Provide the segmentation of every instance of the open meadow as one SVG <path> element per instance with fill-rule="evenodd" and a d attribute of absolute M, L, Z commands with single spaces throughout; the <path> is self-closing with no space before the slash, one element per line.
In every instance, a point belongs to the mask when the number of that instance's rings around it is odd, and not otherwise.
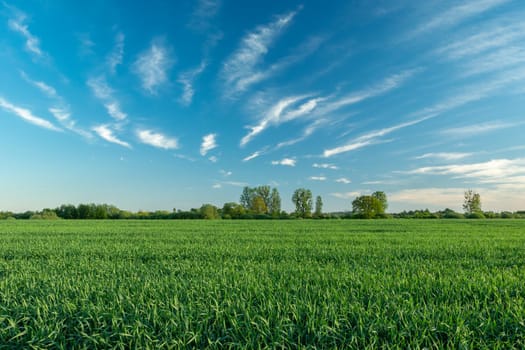
<path fill-rule="evenodd" d="M 525 220 L 401 220 L 189 221 L 0 221 L 0 348 L 179 348 L 183 347 L 274 348 L 479 348 L 522 349 L 525 345 Z"/>

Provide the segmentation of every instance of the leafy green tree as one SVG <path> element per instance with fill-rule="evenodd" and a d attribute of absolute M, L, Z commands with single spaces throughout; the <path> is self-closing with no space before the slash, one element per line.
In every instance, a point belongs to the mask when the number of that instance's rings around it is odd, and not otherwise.
<path fill-rule="evenodd" d="M 257 195 L 253 198 L 252 202 L 251 211 L 255 214 L 264 214 L 266 213 L 268 209 L 262 196 Z"/>
<path fill-rule="evenodd" d="M 281 211 L 281 198 L 279 193 L 277 189 L 273 188 L 270 196 L 270 200 L 269 213 L 273 216 L 279 216 Z"/>
<path fill-rule="evenodd" d="M 271 190 L 270 186 L 259 186 L 254 188 L 255 196 L 261 197 L 263 201 L 266 208 L 265 214 L 268 211 L 271 205 Z"/>
<path fill-rule="evenodd" d="M 252 206 L 252 202 L 255 191 L 251 188 L 247 186 L 243 188 L 243 191 L 240 198 L 240 203 L 245 209 L 246 210 L 250 210 Z"/>
<path fill-rule="evenodd" d="M 481 199 L 480 194 L 473 191 L 473 190 L 470 189 L 464 192 L 464 201 L 463 208 L 466 214 L 477 214 L 482 212 L 481 207 Z"/>
<path fill-rule="evenodd" d="M 318 195 L 316 198 L 315 206 L 314 217 L 318 218 L 322 217 L 323 214 L 322 213 L 323 202 L 321 196 Z"/>
<path fill-rule="evenodd" d="M 374 196 L 370 195 L 364 195 L 356 198 L 352 203 L 352 210 L 354 214 L 358 217 L 368 219 L 376 218 L 384 214 L 384 203 L 381 202 L 381 200 Z"/>
<path fill-rule="evenodd" d="M 241 217 L 241 216 L 245 214 L 245 210 L 243 206 L 237 203 L 231 202 L 229 203 L 225 203 L 223 206 L 222 210 L 222 214 L 223 218 L 228 218 L 237 219 Z"/>
<path fill-rule="evenodd" d="M 373 197 L 377 199 L 381 202 L 382 208 L 381 214 L 382 212 L 382 214 L 386 212 L 386 210 L 388 207 L 387 197 L 384 191 L 377 191 L 373 193 L 372 192 L 372 197 Z"/>
<path fill-rule="evenodd" d="M 296 208 L 295 212 L 297 217 L 306 218 L 311 217 L 312 205 L 312 194 L 310 190 L 302 188 L 295 190 L 295 191 L 292 197 L 292 201 Z"/>
<path fill-rule="evenodd" d="M 200 209 L 200 213 L 204 219 L 212 220 L 220 218 L 218 210 L 214 205 L 208 204 L 204 204 Z"/>

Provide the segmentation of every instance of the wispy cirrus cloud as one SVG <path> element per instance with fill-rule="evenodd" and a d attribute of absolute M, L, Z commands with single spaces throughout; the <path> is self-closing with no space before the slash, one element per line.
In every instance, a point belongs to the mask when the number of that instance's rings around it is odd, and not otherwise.
<path fill-rule="evenodd" d="M 525 175 L 525 158 L 518 158 L 516 159 L 494 159 L 489 161 L 476 163 L 464 164 L 455 164 L 438 166 L 422 167 L 407 171 L 400 172 L 406 174 L 429 175 L 450 175 L 463 178 L 476 178 L 482 181 L 488 181 L 502 179 L 508 176 L 514 176 L 520 174 Z"/>
<path fill-rule="evenodd" d="M 323 154 L 324 157 L 331 157 L 338 154 L 352 151 L 368 146 L 380 143 L 382 143 L 381 138 L 382 137 L 399 130 L 420 123 L 425 120 L 429 119 L 429 117 L 422 118 L 398 124 L 394 126 L 377 130 L 372 131 L 365 134 L 357 138 L 352 140 L 348 143 L 342 146 L 330 149 L 325 150 Z"/>
<path fill-rule="evenodd" d="M 55 88 L 44 82 L 31 79 L 23 70 L 20 73 L 24 80 L 38 89 L 49 98 L 54 101 L 54 106 L 50 107 L 48 110 L 63 127 L 80 135 L 86 138 L 91 138 L 92 136 L 89 132 L 81 129 L 76 126 L 76 121 L 71 118 L 71 113 L 67 105 L 64 100 L 57 92 Z"/>
<path fill-rule="evenodd" d="M 361 192 L 355 191 L 351 191 L 353 192 L 339 192 L 331 193 L 329 194 L 337 198 L 342 199 L 348 200 L 349 199 L 355 198 L 361 195 Z"/>
<path fill-rule="evenodd" d="M 180 74 L 177 81 L 182 85 L 183 89 L 183 93 L 181 97 L 181 103 L 187 106 L 191 104 L 195 91 L 194 86 L 193 88 L 194 81 L 199 75 L 203 73 L 207 65 L 206 61 L 202 61 L 200 65 L 196 68 L 192 70 L 187 71 Z"/>
<path fill-rule="evenodd" d="M 198 0 L 196 4 L 195 8 L 192 14 L 191 19 L 188 25 L 191 28 L 197 31 L 205 31 L 209 29 L 211 19 L 216 16 L 219 10 L 221 5 L 221 1 L 217 0 Z"/>
<path fill-rule="evenodd" d="M 34 125 L 50 130 L 55 131 L 63 131 L 57 127 L 49 121 L 34 115 L 31 111 L 25 108 L 17 106 L 11 103 L 2 97 L 0 97 L 0 108 L 5 110 Z"/>
<path fill-rule="evenodd" d="M 43 57 L 44 53 L 40 47 L 40 39 L 31 33 L 27 24 L 27 15 L 21 11 L 15 8 L 4 3 L 4 7 L 5 6 L 12 11 L 14 15 L 8 21 L 8 25 L 9 29 L 23 36 L 25 40 L 25 46 L 26 50 L 37 57 Z"/>
<path fill-rule="evenodd" d="M 494 8 L 502 5 L 511 1 L 512 0 L 479 0 L 475 1 L 465 0 L 439 13 L 432 18 L 426 18 L 416 29 L 409 33 L 406 37 L 407 40 L 426 33 L 440 29 L 450 28 L 477 15 L 479 15 Z"/>
<path fill-rule="evenodd" d="M 98 136 L 107 141 L 130 149 L 132 148 L 130 144 L 126 142 L 119 139 L 114 133 L 114 132 L 110 126 L 105 124 L 101 124 L 103 125 L 98 125 L 92 128 L 92 129 Z"/>
<path fill-rule="evenodd" d="M 296 159 L 289 158 L 285 158 L 281 160 L 271 161 L 272 165 L 281 165 L 286 166 L 295 167 L 296 163 L 297 163 Z"/>
<path fill-rule="evenodd" d="M 264 151 L 263 151 L 259 150 L 261 151 L 256 151 L 248 156 L 242 159 L 243 162 L 246 162 L 256 158 L 264 154 Z"/>
<path fill-rule="evenodd" d="M 525 38 L 525 23 L 519 18 L 512 19 L 509 24 L 506 18 L 504 23 L 499 19 L 481 28 L 476 28 L 475 31 L 467 33 L 460 32 L 457 38 L 451 41 L 449 39 L 444 45 L 435 50 L 436 54 L 444 57 L 449 60 L 457 60 L 468 57 L 475 56 L 513 45 L 517 44 Z"/>
<path fill-rule="evenodd" d="M 401 73 L 391 75 L 387 77 L 382 81 L 372 86 L 359 91 L 350 93 L 340 97 L 327 101 L 325 105 L 318 110 L 316 114 L 324 116 L 325 115 L 340 109 L 366 100 L 375 97 L 382 95 L 402 86 L 407 80 L 422 70 L 420 69 L 403 70 Z"/>
<path fill-rule="evenodd" d="M 169 81 L 169 72 L 175 61 L 170 49 L 164 42 L 164 40 L 158 39 L 153 40 L 149 48 L 141 53 L 133 64 L 133 70 L 141 81 L 142 88 L 147 92 L 153 95 L 157 94 L 158 88 Z"/>
<path fill-rule="evenodd" d="M 105 76 L 99 76 L 88 79 L 87 84 L 91 89 L 93 93 L 98 99 L 102 101 L 105 108 L 108 114 L 114 119 L 118 121 L 122 121 L 127 118 L 127 114 L 121 110 L 120 104 L 114 96 L 114 92 L 112 88 L 108 85 Z"/>
<path fill-rule="evenodd" d="M 225 90 L 230 92 L 231 95 L 235 95 L 248 89 L 248 87 L 265 78 L 265 74 L 255 68 L 261 63 L 263 58 L 268 52 L 270 47 L 279 35 L 292 21 L 296 14 L 296 10 L 292 12 L 278 16 L 275 20 L 265 25 L 259 26 L 253 31 L 244 36 L 237 50 L 224 62 L 221 74 L 226 86 Z"/>
<path fill-rule="evenodd" d="M 344 177 L 340 178 L 339 178 L 335 180 L 335 182 L 340 183 L 347 184 L 351 183 L 351 180 Z"/>
<path fill-rule="evenodd" d="M 123 61 L 124 51 L 125 35 L 120 32 L 115 35 L 115 44 L 113 49 L 111 53 L 107 56 L 106 60 L 106 64 L 110 73 L 115 74 L 117 67 L 122 64 Z"/>
<path fill-rule="evenodd" d="M 21 71 L 20 74 L 25 81 L 39 89 L 42 92 L 50 98 L 59 98 L 56 89 L 46 83 L 42 81 L 33 80 L 23 71 Z"/>
<path fill-rule="evenodd" d="M 320 163 L 322 164 L 316 163 L 315 163 L 311 166 L 315 168 L 325 169 L 338 170 L 339 168 L 339 167 L 333 164 L 325 163 Z"/>
<path fill-rule="evenodd" d="M 414 157 L 414 159 L 437 159 L 446 161 L 450 161 L 463 159 L 468 157 L 472 155 L 472 153 L 467 153 L 451 152 L 445 153 L 447 152 L 439 152 L 435 153 L 428 153 L 418 156 Z"/>
<path fill-rule="evenodd" d="M 324 176 L 311 176 L 310 175 L 309 180 L 316 181 L 325 181 L 328 179 Z"/>
<path fill-rule="evenodd" d="M 291 110 L 289 108 L 294 106 L 298 102 L 303 101 L 312 95 L 299 95 L 284 98 L 279 101 L 268 109 L 260 119 L 258 124 L 254 126 L 249 126 L 250 131 L 241 139 L 240 146 L 244 146 L 254 139 L 257 135 L 261 133 L 270 126 L 276 126 L 282 123 L 299 118 L 312 112 L 316 108 L 317 104 L 320 100 L 319 98 L 310 99 Z"/>
<path fill-rule="evenodd" d="M 176 149 L 179 147 L 177 138 L 169 137 L 161 133 L 146 129 L 137 129 L 136 133 L 141 143 L 149 145 L 157 148 L 166 149 L 164 150 Z"/>
<path fill-rule="evenodd" d="M 203 157 L 204 156 L 211 150 L 217 147 L 217 143 L 216 140 L 217 134 L 213 133 L 203 136 L 201 145 L 200 149 L 200 153 Z"/>
<path fill-rule="evenodd" d="M 489 122 L 481 123 L 460 127 L 449 128 L 441 131 L 441 133 L 446 135 L 458 137 L 464 137 L 477 135 L 487 133 L 498 130 L 505 129 L 513 127 L 524 124 L 524 122 L 514 122 L 493 121 Z"/>

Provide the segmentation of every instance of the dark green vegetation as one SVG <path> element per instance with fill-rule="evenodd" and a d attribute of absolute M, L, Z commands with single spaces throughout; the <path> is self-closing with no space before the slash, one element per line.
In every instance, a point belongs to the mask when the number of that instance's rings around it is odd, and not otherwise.
<path fill-rule="evenodd" d="M 178 348 L 182 347 L 285 348 L 477 348 L 523 349 L 525 344 L 525 222 L 512 220 L 422 220 L 328 221 L 320 220 L 274 221 L 20 221 L 0 221 L 0 348 Z"/>

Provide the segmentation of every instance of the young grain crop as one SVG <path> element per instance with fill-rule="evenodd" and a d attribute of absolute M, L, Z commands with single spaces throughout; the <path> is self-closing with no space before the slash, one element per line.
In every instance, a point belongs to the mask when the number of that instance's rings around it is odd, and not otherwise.
<path fill-rule="evenodd" d="M 522 221 L 304 221 L 118 221 L 0 222 L 0 348 L 184 348 L 188 347 L 235 348 L 452 348 L 487 348 L 515 349 L 525 348 L 525 227 Z"/>

